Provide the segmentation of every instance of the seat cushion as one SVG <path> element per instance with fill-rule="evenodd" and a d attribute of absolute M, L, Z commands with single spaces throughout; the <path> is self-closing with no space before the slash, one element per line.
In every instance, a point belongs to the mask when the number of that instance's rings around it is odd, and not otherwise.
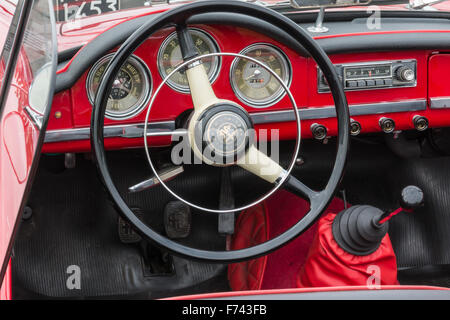
<path fill-rule="evenodd" d="M 246 210 L 241 213 L 236 223 L 236 231 L 232 238 L 230 249 L 235 250 L 247 248 L 259 244 L 268 240 L 269 232 L 266 204 L 264 202 Z M 267 261 L 267 256 L 259 258 L 229 265 L 228 275 L 230 286 L 234 291 L 253 290 L 260 290 Z"/>
<path fill-rule="evenodd" d="M 314 225 L 300 236 L 287 245 L 273 252 L 267 256 L 252 260 L 229 265 L 228 274 L 230 286 L 234 291 L 270 289 L 296 288 L 296 280 L 298 272 L 306 260 L 307 255 L 317 230 L 317 225 Z M 271 197 L 262 203 L 241 213 L 236 223 L 235 233 L 232 238 L 230 249 L 235 250 L 250 247 L 262 243 L 279 235 L 297 223 L 309 210 L 308 202 L 284 190 L 279 190 Z M 337 212 L 345 208 L 344 202 L 338 198 L 334 198 L 325 213 L 332 211 Z"/>

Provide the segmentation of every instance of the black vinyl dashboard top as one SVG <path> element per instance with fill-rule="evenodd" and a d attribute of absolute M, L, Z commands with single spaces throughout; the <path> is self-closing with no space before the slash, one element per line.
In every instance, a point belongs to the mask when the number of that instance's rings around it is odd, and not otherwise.
<path fill-rule="evenodd" d="M 450 19 L 436 18 L 407 18 L 382 17 L 378 29 L 367 23 L 367 18 L 356 18 L 349 21 L 334 21 L 324 22 L 330 31 L 323 34 L 313 34 L 326 53 L 331 54 L 362 52 L 372 52 L 406 50 L 441 50 L 450 49 Z M 84 72 L 106 53 L 120 45 L 136 30 L 146 22 L 160 15 L 155 14 L 140 17 L 126 21 L 105 31 L 79 50 L 66 71 L 57 75 L 55 93 L 71 88 Z M 215 12 L 199 15 L 191 18 L 187 23 L 192 24 L 219 24 L 239 26 L 265 34 L 275 39 L 296 51 L 305 52 L 303 48 L 299 47 L 291 36 L 278 28 L 260 19 L 240 15 L 221 12 Z M 300 26 L 306 29 L 312 22 L 299 22 Z M 406 33 L 395 33 L 395 31 L 413 31 Z M 61 58 L 59 62 L 64 63 Z M 337 35 L 347 35 L 335 37 Z"/>

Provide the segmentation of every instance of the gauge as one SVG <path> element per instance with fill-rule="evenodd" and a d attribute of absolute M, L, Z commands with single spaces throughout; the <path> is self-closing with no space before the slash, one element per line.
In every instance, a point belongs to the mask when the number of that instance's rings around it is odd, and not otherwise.
<path fill-rule="evenodd" d="M 160 74 L 163 79 L 172 72 L 174 68 L 183 62 L 183 61 L 176 31 L 168 36 L 161 46 L 158 53 L 158 67 Z M 190 28 L 189 31 L 195 45 L 200 55 L 215 53 L 219 52 L 218 46 L 211 36 L 202 30 Z M 168 85 L 179 92 L 189 92 L 189 87 L 186 75 L 182 71 L 174 73 L 167 82 Z M 220 68 L 220 58 L 216 56 L 202 59 L 203 64 L 205 68 L 211 83 L 216 79 Z"/>
<path fill-rule="evenodd" d="M 150 72 L 144 63 L 137 56 L 130 56 L 120 69 L 112 86 L 106 108 L 106 117 L 117 120 L 130 118 L 138 114 L 144 108 L 148 101 L 152 88 Z M 107 65 L 111 59 L 113 53 L 102 58 L 93 66 L 88 75 L 87 83 L 88 97 L 93 105 L 95 97 L 103 75 L 106 69 Z"/>
<path fill-rule="evenodd" d="M 272 105 L 281 99 L 286 93 L 280 82 L 268 71 L 258 64 L 243 58 L 236 58 L 233 62 L 230 73 L 232 87 L 238 98 L 243 102 L 251 106 L 259 108 Z M 263 63 L 276 73 L 288 87 L 290 85 L 291 77 L 291 69 L 289 61 L 283 52 L 274 46 L 267 44 L 254 44 L 244 49 L 241 54 L 251 57 Z"/>

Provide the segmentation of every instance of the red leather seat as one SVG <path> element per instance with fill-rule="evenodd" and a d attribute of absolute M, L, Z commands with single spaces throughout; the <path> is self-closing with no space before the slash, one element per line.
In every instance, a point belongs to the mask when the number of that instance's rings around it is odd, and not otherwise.
<path fill-rule="evenodd" d="M 267 217 L 267 209 L 264 201 L 263 203 L 246 210 L 240 214 L 236 224 L 236 231 L 233 236 L 230 250 L 236 250 L 246 248 L 267 241 L 269 236 L 269 227 Z M 260 290 L 267 261 L 267 256 L 259 258 L 229 265 L 228 274 L 229 281 L 231 288 L 235 291 L 256 290 Z"/>
<path fill-rule="evenodd" d="M 298 238 L 267 256 L 252 260 L 229 265 L 228 276 L 230 287 L 235 291 L 287 288 L 296 288 L 296 277 L 300 268 L 306 260 L 307 254 L 312 243 L 317 227 L 313 226 Z M 253 246 L 262 243 L 279 235 L 294 224 L 309 211 L 309 202 L 281 189 L 261 204 L 246 210 L 240 214 L 236 224 L 235 233 L 232 238 L 230 249 L 236 250 Z M 344 202 L 336 197 L 331 203 L 327 211 L 339 212 L 344 209 Z"/>

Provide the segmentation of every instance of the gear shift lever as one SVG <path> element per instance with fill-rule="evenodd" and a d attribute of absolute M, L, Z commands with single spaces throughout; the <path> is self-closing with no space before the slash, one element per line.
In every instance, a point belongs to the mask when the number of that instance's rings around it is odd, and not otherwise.
<path fill-rule="evenodd" d="M 382 285 L 398 285 L 396 257 L 388 234 L 389 220 L 398 213 L 412 210 L 423 205 L 424 196 L 422 190 L 415 186 L 408 186 L 401 191 L 400 208 L 390 213 L 385 213 L 381 210 L 372 206 L 365 205 L 353 206 L 342 211 L 338 214 L 331 213 L 321 218 L 318 224 L 318 230 L 305 263 L 299 271 L 297 278 L 297 287 L 359 286 L 367 286 L 372 289 Z"/>
<path fill-rule="evenodd" d="M 379 224 L 383 224 L 390 220 L 393 217 L 399 213 L 404 211 L 407 212 L 412 212 L 413 210 L 423 206 L 424 202 L 424 196 L 423 192 L 420 188 L 416 186 L 411 185 L 404 188 L 401 193 L 400 204 L 400 208 L 390 213 L 387 213 L 382 216 L 378 222 Z"/>
<path fill-rule="evenodd" d="M 336 241 L 342 249 L 354 255 L 363 256 L 371 254 L 377 250 L 382 240 L 388 231 L 388 221 L 397 214 L 403 212 L 410 212 L 423 205 L 424 201 L 423 191 L 419 188 L 415 186 L 407 186 L 401 191 L 400 208 L 392 212 L 383 213 L 381 210 L 371 206 L 355 206 L 340 213 L 333 222 L 333 235 Z"/>

